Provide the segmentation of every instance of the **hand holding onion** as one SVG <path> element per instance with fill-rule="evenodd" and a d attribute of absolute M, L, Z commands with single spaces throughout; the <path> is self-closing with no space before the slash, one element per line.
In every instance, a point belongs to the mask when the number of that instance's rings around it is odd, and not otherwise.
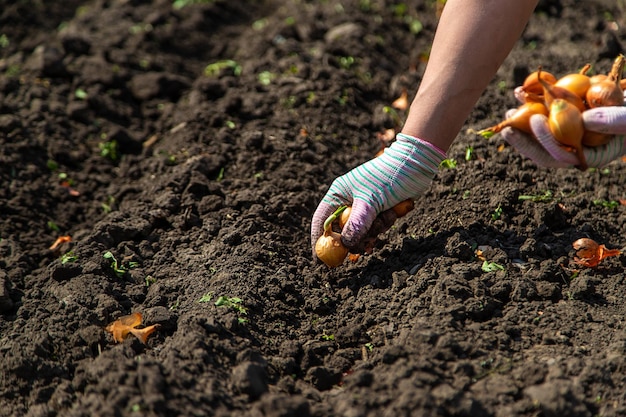
<path fill-rule="evenodd" d="M 487 138 L 509 127 L 528 135 L 536 140 L 543 139 L 536 130 L 537 123 L 531 123 L 531 119 L 547 116 L 550 135 L 558 142 L 547 151 L 559 161 L 570 161 L 570 156 L 562 157 L 566 152 L 575 157 L 575 166 L 584 171 L 588 166 L 586 154 L 592 155 L 592 166 L 597 166 L 599 162 L 606 163 L 607 156 L 616 157 L 623 154 L 623 143 L 614 143 L 605 152 L 605 145 L 616 138 L 614 134 L 626 134 L 626 111 L 623 106 L 624 98 L 623 89 L 626 83 L 622 78 L 625 60 L 624 56 L 620 54 L 615 60 L 609 74 L 590 77 L 586 74 L 591 65 L 586 65 L 580 72 L 569 74 L 557 79 L 554 75 L 540 69 L 528 76 L 523 85 L 515 90 L 515 95 L 523 104 L 514 112 L 507 113 L 507 118 L 499 124 L 483 130 L 478 133 Z M 559 166 L 559 164 L 550 164 L 536 145 L 520 140 L 521 134 L 508 129 L 503 132 L 504 137 L 522 153 L 544 166 Z"/>
<path fill-rule="evenodd" d="M 315 245 L 316 256 L 328 266 L 331 268 L 341 265 L 348 254 L 349 250 L 342 242 L 340 233 L 333 231 L 332 227 L 335 221 L 341 230 L 348 222 L 352 209 L 348 206 L 341 206 L 327 218 L 324 224 L 324 232 L 318 239 Z M 414 208 L 414 203 L 412 199 L 407 199 L 397 204 L 388 211 L 393 213 L 394 220 L 404 216 Z M 380 229 L 374 226 L 365 238 L 365 252 L 371 252 L 372 248 Z"/>

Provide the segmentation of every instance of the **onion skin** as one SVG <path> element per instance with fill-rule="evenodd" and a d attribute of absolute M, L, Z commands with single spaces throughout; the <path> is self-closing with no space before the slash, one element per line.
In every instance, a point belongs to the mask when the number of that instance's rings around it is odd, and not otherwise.
<path fill-rule="evenodd" d="M 550 113 L 548 118 L 550 130 L 553 135 L 558 142 L 575 150 L 579 163 L 578 168 L 585 171 L 588 167 L 583 150 L 582 140 L 584 133 L 584 126 L 581 112 L 571 103 L 563 99 L 555 99 L 550 108 Z"/>
<path fill-rule="evenodd" d="M 572 246 L 576 252 L 576 256 L 574 262 L 579 265 L 587 267 L 596 267 L 604 259 L 609 257 L 621 255 L 621 251 L 617 249 L 608 249 L 604 244 L 599 244 L 591 238 L 582 238 L 573 242 Z"/>
<path fill-rule="evenodd" d="M 316 256 L 325 263 L 328 267 L 333 268 L 342 264 L 348 253 L 348 250 L 341 241 L 341 235 L 331 230 L 325 230 L 324 234 L 318 238 L 315 247 Z"/>

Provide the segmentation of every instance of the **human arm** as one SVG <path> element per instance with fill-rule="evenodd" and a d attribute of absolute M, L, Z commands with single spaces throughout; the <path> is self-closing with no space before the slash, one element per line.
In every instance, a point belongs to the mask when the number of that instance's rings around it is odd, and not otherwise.
<path fill-rule="evenodd" d="M 384 155 L 363 164 L 335 180 L 314 214 L 311 229 L 312 246 L 322 233 L 323 221 L 341 204 L 352 204 L 352 213 L 342 232 L 342 241 L 352 251 L 360 252 L 363 248 L 362 242 L 379 214 L 383 225 L 376 228 L 376 232 L 384 231 L 396 219 L 387 212 L 396 203 L 405 199 L 417 197 L 425 192 L 437 170 L 432 166 L 445 158 L 445 153 L 455 138 L 478 99 L 521 34 L 538 0 L 448 0 L 444 8 L 434 40 L 428 64 L 399 139 L 386 150 Z"/>

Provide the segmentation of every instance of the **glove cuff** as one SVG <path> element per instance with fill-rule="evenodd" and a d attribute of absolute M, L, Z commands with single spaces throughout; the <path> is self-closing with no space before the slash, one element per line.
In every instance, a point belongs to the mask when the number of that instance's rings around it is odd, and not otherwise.
<path fill-rule="evenodd" d="M 402 133 L 398 133 L 396 136 L 396 140 L 402 140 L 412 144 L 414 146 L 419 150 L 423 152 L 434 160 L 438 160 L 440 162 L 448 157 L 443 150 L 436 146 L 431 143 L 413 136 Z"/>

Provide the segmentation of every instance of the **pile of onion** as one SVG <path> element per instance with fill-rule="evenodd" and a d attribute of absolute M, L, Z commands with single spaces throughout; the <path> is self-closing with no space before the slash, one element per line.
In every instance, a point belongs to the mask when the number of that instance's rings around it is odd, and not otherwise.
<path fill-rule="evenodd" d="M 604 145 L 611 139 L 611 135 L 585 129 L 581 113 L 590 108 L 613 106 L 622 106 L 624 102 L 624 90 L 626 83 L 622 78 L 622 74 L 626 60 L 625 55 L 619 55 L 615 60 L 609 73 L 590 76 L 586 75 L 591 65 L 587 64 L 577 73 L 568 74 L 558 79 L 552 74 L 540 68 L 528 76 L 521 87 L 516 90 L 516 96 L 524 102 L 511 117 L 491 127 L 482 130 L 478 133 L 484 137 L 489 138 L 506 127 L 512 127 L 533 135 L 530 126 L 530 117 L 535 114 L 547 115 L 551 133 L 560 144 L 567 150 L 575 153 L 579 161 L 578 168 L 584 170 L 588 167 L 582 148 Z"/>

